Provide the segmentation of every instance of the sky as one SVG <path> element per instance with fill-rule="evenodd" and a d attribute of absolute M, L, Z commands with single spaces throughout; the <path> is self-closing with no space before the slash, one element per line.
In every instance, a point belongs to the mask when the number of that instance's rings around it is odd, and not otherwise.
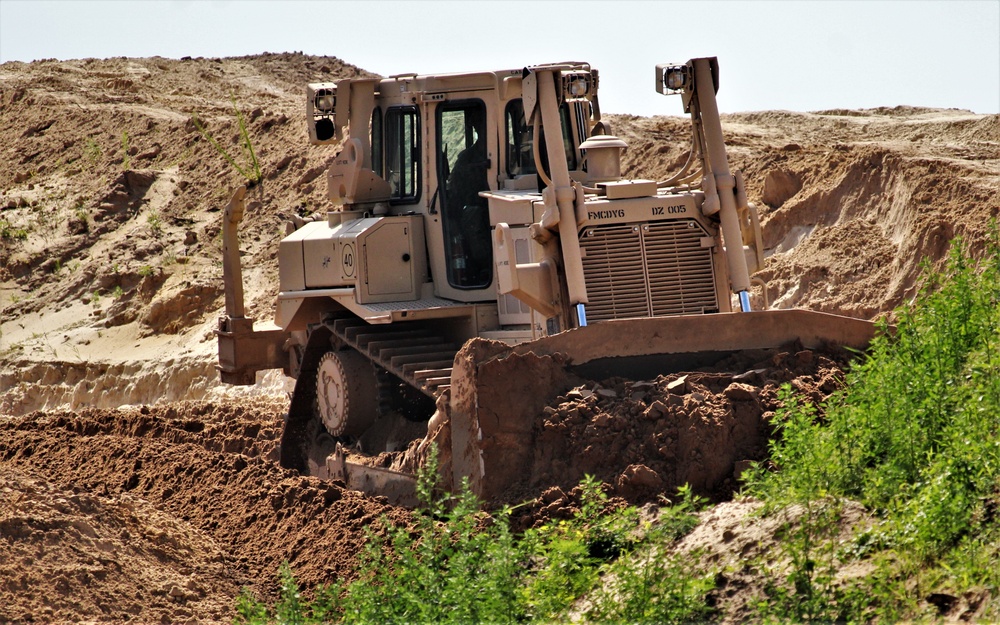
<path fill-rule="evenodd" d="M 679 1 L 634 2 L 521 0 L 501 2 L 470 0 L 347 1 L 195 0 L 0 0 L 0 62 L 109 57 L 212 57 L 293 51 L 333 56 L 381 75 L 507 69 L 569 60 L 589 62 L 599 70 L 602 111 L 640 115 L 681 114 L 679 101 L 654 92 L 654 65 L 704 56 L 718 56 L 720 68 L 719 108 L 723 113 L 762 110 L 809 111 L 903 105 L 965 109 L 982 114 L 1000 114 L 1000 0 L 948 1 L 875 0 Z"/>

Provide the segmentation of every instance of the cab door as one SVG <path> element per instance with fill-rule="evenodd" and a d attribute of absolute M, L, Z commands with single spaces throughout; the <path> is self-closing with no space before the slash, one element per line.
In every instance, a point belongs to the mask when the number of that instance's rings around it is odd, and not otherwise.
<path fill-rule="evenodd" d="M 488 190 L 492 164 L 487 144 L 487 110 L 482 100 L 471 99 L 444 103 L 437 108 L 436 162 L 447 280 L 452 289 L 476 290 L 490 287 L 493 275 L 493 261 L 487 200 L 479 196 L 479 192 Z"/>
<path fill-rule="evenodd" d="M 449 99 L 437 102 L 428 116 L 434 128 L 428 134 L 428 148 L 434 152 L 433 160 L 428 159 L 428 164 L 433 170 L 431 196 L 428 201 L 427 232 L 435 295 L 463 302 L 484 302 L 496 300 L 491 234 L 487 199 L 479 197 L 479 192 L 497 188 L 497 118 L 490 99 L 475 91 L 449 94 Z"/>

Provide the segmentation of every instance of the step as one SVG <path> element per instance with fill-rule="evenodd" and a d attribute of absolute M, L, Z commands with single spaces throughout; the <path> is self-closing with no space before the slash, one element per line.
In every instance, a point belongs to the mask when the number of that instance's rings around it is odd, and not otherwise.
<path fill-rule="evenodd" d="M 429 378 L 423 383 L 423 388 L 429 391 L 435 391 L 442 392 L 450 388 L 451 378 L 450 377 L 433 378 Z"/>
<path fill-rule="evenodd" d="M 442 345 L 438 337 L 430 336 L 399 341 L 373 341 L 368 344 L 368 353 L 377 357 L 387 359 L 397 355 L 407 355 L 421 351 L 425 351 L 430 347 L 436 350 L 439 349 L 452 348 L 454 345 Z"/>
<path fill-rule="evenodd" d="M 358 347 L 359 350 L 366 351 L 369 343 L 379 341 L 399 341 L 418 338 L 424 338 L 430 335 L 428 331 L 419 329 L 411 330 L 400 330 L 372 331 L 370 327 L 352 333 L 348 332 L 348 340 Z"/>

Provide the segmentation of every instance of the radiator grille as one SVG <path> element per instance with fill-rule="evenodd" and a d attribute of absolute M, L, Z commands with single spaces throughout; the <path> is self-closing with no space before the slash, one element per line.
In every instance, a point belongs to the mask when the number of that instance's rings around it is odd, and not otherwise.
<path fill-rule="evenodd" d="M 620 318 L 698 314 L 718 311 L 711 248 L 702 247 L 702 239 L 708 235 L 693 219 L 642 224 L 619 224 L 585 229 L 581 237 L 581 246 L 584 252 L 583 264 L 589 302 L 586 308 L 588 322 Z"/>

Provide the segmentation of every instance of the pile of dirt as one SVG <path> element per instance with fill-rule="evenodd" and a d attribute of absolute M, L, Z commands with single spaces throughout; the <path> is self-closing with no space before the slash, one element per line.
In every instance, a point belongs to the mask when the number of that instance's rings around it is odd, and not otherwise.
<path fill-rule="evenodd" d="M 0 622 L 37 619 L 138 621 L 227 620 L 233 616 L 235 595 L 245 586 L 264 596 L 272 596 L 278 565 L 287 560 L 303 584 L 311 587 L 340 578 L 352 579 L 358 552 L 373 521 L 383 515 L 396 524 L 408 522 L 408 512 L 341 487 L 280 468 L 275 459 L 284 406 L 264 400 L 237 403 L 180 402 L 158 407 L 42 413 L 0 420 L 0 466 L 5 477 L 0 504 L 0 544 L 8 557 L 0 566 Z"/>
<path fill-rule="evenodd" d="M 84 488 L 54 484 L 32 471 L 4 467 L 4 485 L 0 492 L 0 544 L 5 555 L 1 563 L 0 618 L 3 622 L 118 620 L 139 619 L 146 622 L 177 622 L 197 617 L 221 621 L 232 611 L 231 598 L 239 589 L 239 583 L 228 569 L 225 553 L 210 537 L 145 500 L 126 493 L 116 496 L 96 496 Z"/>
<path fill-rule="evenodd" d="M 745 354 L 697 371 L 662 375 L 648 382 L 614 379 L 575 388 L 544 409 L 544 416 L 536 423 L 535 454 L 528 483 L 537 489 L 556 487 L 568 491 L 588 474 L 611 486 L 613 494 L 636 504 L 656 500 L 663 494 L 670 496 L 686 483 L 698 494 L 716 501 L 728 500 L 740 484 L 740 474 L 754 462 L 767 458 L 767 444 L 773 432 L 772 418 L 779 407 L 778 390 L 785 383 L 818 403 L 841 387 L 847 354 L 799 349 L 795 351 L 765 351 Z"/>

